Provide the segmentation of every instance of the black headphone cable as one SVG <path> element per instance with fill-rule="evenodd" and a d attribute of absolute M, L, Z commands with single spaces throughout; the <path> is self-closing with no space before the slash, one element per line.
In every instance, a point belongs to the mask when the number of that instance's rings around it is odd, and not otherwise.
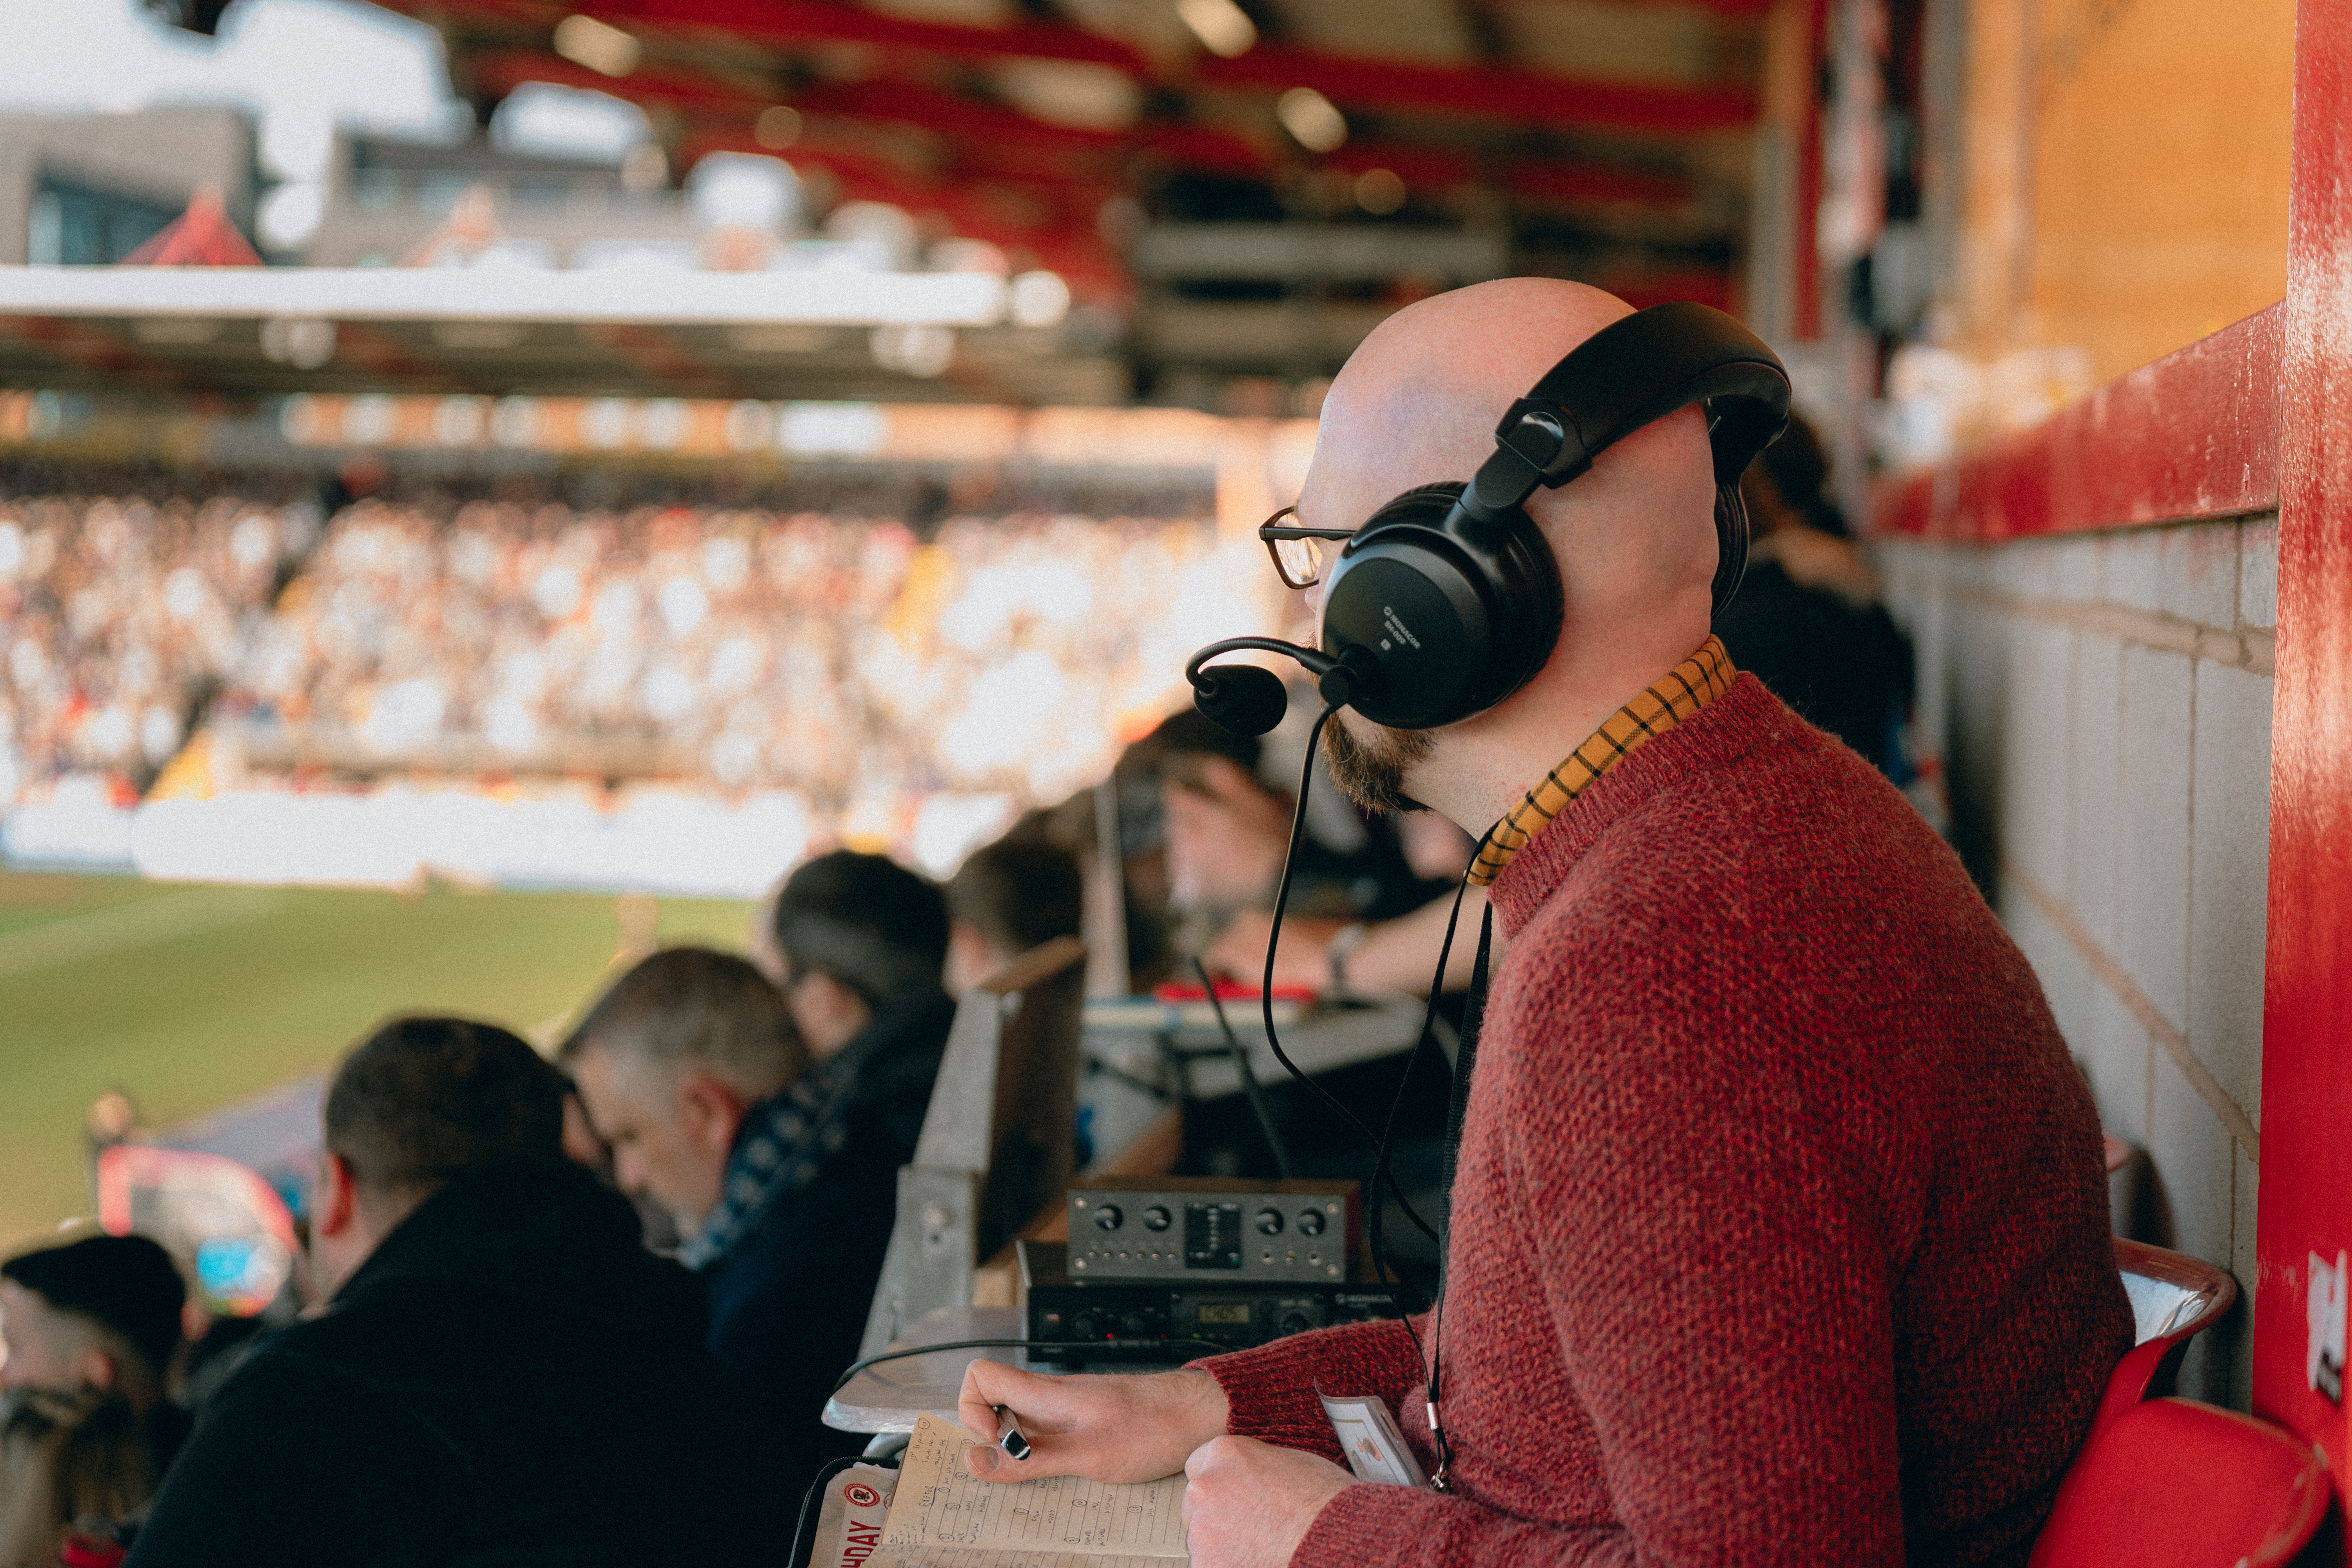
<path fill-rule="evenodd" d="M 1299 1068 L 1282 1047 L 1274 1019 L 1273 996 L 1276 958 L 1299 849 L 1305 832 L 1309 793 L 1322 731 L 1346 700 L 1328 701 L 1316 720 L 1308 735 L 1290 837 L 1276 899 L 1261 987 L 1262 1017 L 1272 1052 L 1284 1068 L 1362 1138 L 1379 1160 L 1378 1170 L 1386 1170 L 1384 1142 L 1331 1092 Z M 1433 1243 L 1438 1239 L 1438 1232 L 1423 1218 L 1389 1173 L 1390 1190 L 1407 1216 Z M 1377 1209 L 1380 1199 L 1377 1188 L 1368 1195 Z"/>
<path fill-rule="evenodd" d="M 1215 983 L 1197 953 L 1190 961 L 1211 1005 L 1248 1100 L 1274 1157 L 1281 1179 L 1293 1180 L 1296 1173 L 1287 1148 L 1280 1134 L 1263 1088 L 1257 1079 L 1244 1049 L 1228 1018 L 1221 998 L 1216 994 Z"/>

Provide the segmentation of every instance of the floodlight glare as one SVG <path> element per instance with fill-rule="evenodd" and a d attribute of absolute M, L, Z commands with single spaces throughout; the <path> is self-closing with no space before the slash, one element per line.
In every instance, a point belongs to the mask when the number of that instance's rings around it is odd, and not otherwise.
<path fill-rule="evenodd" d="M 1363 172 L 1354 182 L 1354 196 L 1359 206 L 1373 216 L 1386 216 L 1400 210 L 1405 203 L 1407 193 L 1403 180 L 1391 171 L 1384 168 L 1374 168 Z"/>
<path fill-rule="evenodd" d="M 1336 106 L 1318 90 L 1301 86 L 1286 91 L 1276 102 L 1276 117 L 1284 128 L 1307 151 L 1318 153 L 1329 153 L 1346 142 L 1349 132 L 1347 122 Z"/>
<path fill-rule="evenodd" d="M 1034 270 L 1019 275 L 1011 281 L 1008 292 L 1008 312 L 1016 325 L 1032 328 L 1049 328 L 1059 324 L 1066 315 L 1072 300 L 1066 282 L 1051 270 Z"/>
<path fill-rule="evenodd" d="M 1256 43 L 1257 30 L 1248 15 L 1233 0 L 1177 0 L 1176 8 L 1180 20 L 1208 50 L 1223 58 L 1234 58 L 1246 52 Z"/>
<path fill-rule="evenodd" d="M 621 78 L 631 74 L 642 58 L 642 45 L 627 32 L 588 16 L 576 14 L 566 17 L 552 30 L 552 47 L 559 56 L 607 77 Z"/>

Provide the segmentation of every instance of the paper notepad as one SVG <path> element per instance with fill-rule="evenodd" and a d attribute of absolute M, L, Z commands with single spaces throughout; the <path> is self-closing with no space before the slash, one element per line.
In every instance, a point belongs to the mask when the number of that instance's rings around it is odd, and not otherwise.
<path fill-rule="evenodd" d="M 1117 1484 L 1060 1477 L 1012 1484 L 982 1481 L 970 1476 L 962 1456 L 978 1441 L 960 1426 L 928 1414 L 920 1415 L 902 1461 L 878 1548 L 868 1560 L 868 1568 L 1142 1568 L 1188 1563 L 1181 1510 L 1185 1482 L 1181 1475 L 1145 1484 Z"/>

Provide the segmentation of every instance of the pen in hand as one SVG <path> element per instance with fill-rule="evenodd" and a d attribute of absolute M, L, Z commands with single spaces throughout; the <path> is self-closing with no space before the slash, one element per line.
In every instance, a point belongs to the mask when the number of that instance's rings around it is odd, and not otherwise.
<path fill-rule="evenodd" d="M 998 1405 L 992 1407 L 1000 1422 L 995 1443 L 1012 1460 L 1020 1461 L 1029 1458 L 1031 1447 L 1020 1428 L 1017 1418 L 1008 1406 Z"/>

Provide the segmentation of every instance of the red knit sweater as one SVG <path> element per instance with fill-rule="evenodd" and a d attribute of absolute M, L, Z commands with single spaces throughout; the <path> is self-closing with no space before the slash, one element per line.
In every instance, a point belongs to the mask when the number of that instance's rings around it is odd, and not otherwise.
<path fill-rule="evenodd" d="M 1745 676 L 1725 698 L 1636 751 L 1542 830 L 1503 873 L 1492 894 L 1508 949 L 1497 970 L 1460 1156 L 1444 1337 L 1454 1492 L 1357 1485 L 1325 1508 L 1294 1557 L 1295 1564 L 2021 1563 L 2133 1327 L 2111 1255 L 2097 1119 L 2030 969 L 1947 848 L 1880 775 Z M 1383 1396 L 1429 1468 L 1423 1367 L 1402 1324 L 1326 1330 L 1207 1363 L 1233 1403 L 1232 1431 L 1339 1458 L 1315 1392 Z"/>

